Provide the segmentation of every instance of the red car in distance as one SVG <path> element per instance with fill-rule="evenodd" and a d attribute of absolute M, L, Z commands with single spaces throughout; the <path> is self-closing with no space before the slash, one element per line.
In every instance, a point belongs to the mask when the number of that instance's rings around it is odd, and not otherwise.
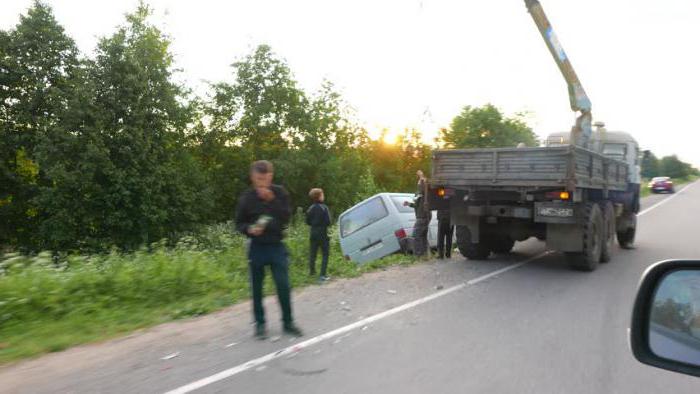
<path fill-rule="evenodd" d="M 675 192 L 674 188 L 673 183 L 669 177 L 654 177 L 649 183 L 649 187 L 652 193 L 659 193 L 664 192 L 673 193 Z"/>

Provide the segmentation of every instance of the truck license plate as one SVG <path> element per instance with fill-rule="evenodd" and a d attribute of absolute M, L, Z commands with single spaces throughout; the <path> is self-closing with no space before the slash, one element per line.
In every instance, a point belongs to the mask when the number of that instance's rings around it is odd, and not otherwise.
<path fill-rule="evenodd" d="M 538 212 L 540 216 L 559 217 L 570 217 L 574 216 L 574 212 L 573 208 L 565 208 L 545 207 L 541 207 Z"/>

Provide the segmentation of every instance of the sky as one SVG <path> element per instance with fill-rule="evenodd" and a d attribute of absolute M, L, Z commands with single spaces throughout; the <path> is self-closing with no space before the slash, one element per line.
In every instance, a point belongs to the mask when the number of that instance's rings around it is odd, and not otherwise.
<path fill-rule="evenodd" d="M 526 111 L 528 123 L 541 138 L 552 132 L 569 130 L 576 116 L 569 107 L 566 85 L 521 0 L 245 0 L 149 0 L 154 12 L 153 22 L 172 38 L 177 66 L 183 70 L 178 77 L 202 95 L 207 95 L 207 82 L 232 81 L 231 63 L 250 53 L 258 44 L 269 44 L 277 54 L 286 60 L 303 89 L 314 92 L 324 78 L 331 80 L 355 110 L 357 120 L 375 135 L 385 127 L 395 134 L 407 127 L 419 128 L 430 141 L 465 105 L 478 106 L 491 102 L 510 115 Z M 604 121 L 608 129 L 632 132 L 644 150 L 649 148 L 660 156 L 674 154 L 700 167 L 700 137 L 696 115 L 700 82 L 700 51 L 696 50 L 700 29 L 700 3 L 696 0 L 540 0 L 593 105 L 594 121 Z M 124 20 L 124 14 L 134 10 L 139 0 L 44 0 L 54 8 L 55 16 L 84 53 L 91 55 L 99 38 L 112 34 Z M 32 0 L 1 0 L 0 29 L 10 29 L 31 4 Z"/>

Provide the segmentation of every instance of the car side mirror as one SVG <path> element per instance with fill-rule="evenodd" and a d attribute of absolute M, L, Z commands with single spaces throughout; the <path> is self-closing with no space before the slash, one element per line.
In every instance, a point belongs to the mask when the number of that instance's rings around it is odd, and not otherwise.
<path fill-rule="evenodd" d="M 678 260 L 661 261 L 647 269 L 641 280 L 633 311 L 630 332 L 630 343 L 634 355 L 640 362 L 656 367 L 676 372 L 700 377 L 700 261 Z"/>

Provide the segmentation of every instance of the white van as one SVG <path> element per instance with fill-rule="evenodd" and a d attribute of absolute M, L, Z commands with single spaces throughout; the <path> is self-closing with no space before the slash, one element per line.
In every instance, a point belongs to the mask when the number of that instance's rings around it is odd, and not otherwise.
<path fill-rule="evenodd" d="M 413 201 L 414 194 L 400 193 L 380 193 L 363 201 L 342 213 L 339 218 L 340 231 L 339 231 L 341 251 L 347 259 L 360 263 L 371 261 L 401 251 L 406 252 L 412 250 L 412 237 L 415 220 L 414 209 L 403 205 L 405 201 Z M 436 213 L 433 211 L 433 217 L 430 224 L 428 237 L 430 248 L 435 248 L 437 244 L 437 222 Z"/>

